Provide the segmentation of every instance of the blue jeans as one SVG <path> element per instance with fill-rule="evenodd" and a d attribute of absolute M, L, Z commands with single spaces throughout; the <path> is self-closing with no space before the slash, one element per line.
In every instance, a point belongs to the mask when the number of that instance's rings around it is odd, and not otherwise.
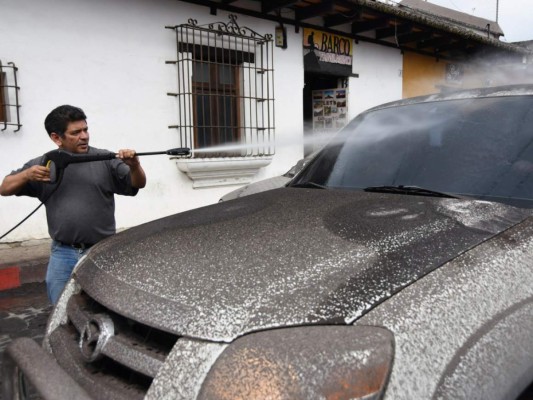
<path fill-rule="evenodd" d="M 76 249 L 70 246 L 62 244 L 54 240 L 51 246 L 51 253 L 46 275 L 46 281 L 48 297 L 52 304 L 56 304 L 65 286 L 68 281 L 76 263 L 87 250 L 80 249 Z"/>

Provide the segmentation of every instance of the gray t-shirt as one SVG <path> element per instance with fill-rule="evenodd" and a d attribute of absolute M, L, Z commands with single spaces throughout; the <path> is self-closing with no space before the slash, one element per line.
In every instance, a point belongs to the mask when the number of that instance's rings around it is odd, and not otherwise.
<path fill-rule="evenodd" d="M 138 193 L 138 189 L 131 187 L 130 168 L 118 158 L 113 160 L 97 161 L 68 165 L 64 170 L 61 182 L 52 184 L 35 182 L 29 182 L 17 195 L 36 197 L 45 203 L 49 234 L 51 238 L 66 243 L 79 243 L 94 244 L 103 239 L 114 234 L 116 230 L 114 213 L 115 209 L 114 194 L 134 196 Z M 42 157 L 38 157 L 25 164 L 21 169 L 11 172 L 14 174 L 30 167 L 41 163 Z M 89 154 L 108 153 L 108 151 L 89 147 Z"/>

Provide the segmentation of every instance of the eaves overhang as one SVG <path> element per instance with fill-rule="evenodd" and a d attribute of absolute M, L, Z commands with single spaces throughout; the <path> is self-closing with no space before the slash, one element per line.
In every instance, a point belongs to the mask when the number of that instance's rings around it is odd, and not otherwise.
<path fill-rule="evenodd" d="M 301 28 L 313 28 L 350 37 L 357 41 L 364 41 L 444 59 L 457 60 L 469 59 L 474 56 L 496 53 L 519 58 L 533 54 L 531 49 L 498 40 L 487 32 L 485 36 L 478 31 L 412 8 L 403 7 L 374 0 L 177 0 L 208 7 L 211 14 L 216 14 L 217 9 L 277 22 L 282 25 L 293 25 L 297 31 Z"/>

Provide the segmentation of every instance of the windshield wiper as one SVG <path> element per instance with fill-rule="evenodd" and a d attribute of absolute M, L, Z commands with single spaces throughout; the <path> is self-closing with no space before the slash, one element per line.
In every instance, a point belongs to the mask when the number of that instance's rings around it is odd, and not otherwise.
<path fill-rule="evenodd" d="M 327 187 L 314 182 L 309 182 L 311 181 L 307 182 L 303 182 L 291 185 L 290 186 L 290 187 L 305 188 L 310 188 L 327 189 Z"/>
<path fill-rule="evenodd" d="M 400 194 L 416 195 L 427 196 L 439 197 L 450 198 L 458 198 L 458 197 L 447 193 L 441 192 L 436 191 L 415 186 L 409 186 L 400 185 L 396 186 L 373 186 L 365 188 L 364 191 L 367 192 L 393 193 Z"/>

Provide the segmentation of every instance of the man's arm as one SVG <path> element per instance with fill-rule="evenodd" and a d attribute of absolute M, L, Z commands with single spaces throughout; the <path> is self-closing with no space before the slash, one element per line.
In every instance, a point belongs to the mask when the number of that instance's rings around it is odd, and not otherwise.
<path fill-rule="evenodd" d="M 134 158 L 137 158 L 137 164 L 133 165 L 128 164 L 130 167 L 130 174 L 132 185 L 134 188 L 138 188 L 139 189 L 144 188 L 146 185 L 146 176 L 144 171 L 137 157 Z"/>
<path fill-rule="evenodd" d="M 139 189 L 146 187 L 146 175 L 134 150 L 127 149 L 123 149 L 118 151 L 118 157 L 124 161 L 130 168 L 130 174 L 132 186 Z"/>
<path fill-rule="evenodd" d="M 46 166 L 34 165 L 18 173 L 6 176 L 0 186 L 0 196 L 8 196 L 15 195 L 20 192 L 27 183 L 32 181 L 43 182 L 50 182 L 50 171 Z"/>

